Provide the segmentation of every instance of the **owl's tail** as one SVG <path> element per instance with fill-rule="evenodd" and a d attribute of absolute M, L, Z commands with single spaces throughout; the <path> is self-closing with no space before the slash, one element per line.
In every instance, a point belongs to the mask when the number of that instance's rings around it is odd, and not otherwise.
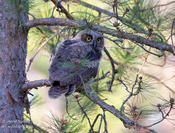
<path fill-rule="evenodd" d="M 48 93 L 50 98 L 56 98 L 60 96 L 62 94 L 68 92 L 68 88 L 64 87 L 57 86 L 53 86 L 50 88 Z"/>

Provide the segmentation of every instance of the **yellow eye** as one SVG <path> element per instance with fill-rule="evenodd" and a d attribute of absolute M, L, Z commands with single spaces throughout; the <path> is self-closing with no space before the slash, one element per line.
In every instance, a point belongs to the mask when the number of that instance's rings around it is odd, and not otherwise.
<path fill-rule="evenodd" d="M 92 38 L 89 34 L 86 38 L 86 41 L 89 42 L 93 39 Z"/>
<path fill-rule="evenodd" d="M 98 44 L 102 43 L 102 38 L 98 38 L 97 41 L 97 43 L 100 43 Z"/>

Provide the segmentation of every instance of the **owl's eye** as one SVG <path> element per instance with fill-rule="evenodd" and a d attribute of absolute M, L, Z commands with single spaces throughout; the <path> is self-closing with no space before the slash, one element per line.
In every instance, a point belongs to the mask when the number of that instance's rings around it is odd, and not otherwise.
<path fill-rule="evenodd" d="M 102 43 L 102 38 L 97 38 L 97 42 L 98 44 Z"/>
<path fill-rule="evenodd" d="M 93 39 L 91 35 L 87 34 L 83 34 L 81 37 L 82 40 L 86 42 L 89 42 Z"/>
<path fill-rule="evenodd" d="M 90 35 L 86 35 L 85 41 L 90 42 L 92 40 L 92 36 Z"/>

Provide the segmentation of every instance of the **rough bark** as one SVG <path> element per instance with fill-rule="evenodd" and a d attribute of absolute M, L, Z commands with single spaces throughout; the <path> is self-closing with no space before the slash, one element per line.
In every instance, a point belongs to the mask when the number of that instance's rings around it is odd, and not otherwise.
<path fill-rule="evenodd" d="M 27 50 L 26 52 L 27 38 L 27 30 L 26 30 L 21 26 L 23 22 L 28 20 L 27 14 L 27 10 L 23 10 L 23 8 L 22 4 L 20 5 L 17 0 L 0 0 L 0 133 L 22 133 L 23 111 L 23 101 L 21 97 L 22 97 L 20 91 L 21 86 L 25 83 L 26 76 L 25 73 L 25 64 L 26 56 Z M 28 1 L 26 0 L 19 1 L 25 3 L 24 1 Z"/>

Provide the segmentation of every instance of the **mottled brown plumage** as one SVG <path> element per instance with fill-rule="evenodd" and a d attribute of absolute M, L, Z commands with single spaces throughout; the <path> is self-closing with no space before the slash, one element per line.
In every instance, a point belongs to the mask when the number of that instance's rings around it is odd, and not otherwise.
<path fill-rule="evenodd" d="M 97 73 L 100 61 L 101 55 L 102 50 L 104 46 L 104 42 L 103 37 L 100 33 L 95 32 L 91 30 L 83 30 L 78 33 L 73 39 L 69 40 L 63 41 L 58 48 L 55 56 L 53 59 L 49 69 L 49 78 L 52 84 L 52 85 L 49 91 L 49 96 L 52 98 L 56 98 L 62 94 L 65 93 L 66 96 L 70 95 L 73 92 L 79 87 L 83 84 L 81 78 L 85 82 L 89 81 L 91 78 L 95 78 L 95 77 Z"/>

